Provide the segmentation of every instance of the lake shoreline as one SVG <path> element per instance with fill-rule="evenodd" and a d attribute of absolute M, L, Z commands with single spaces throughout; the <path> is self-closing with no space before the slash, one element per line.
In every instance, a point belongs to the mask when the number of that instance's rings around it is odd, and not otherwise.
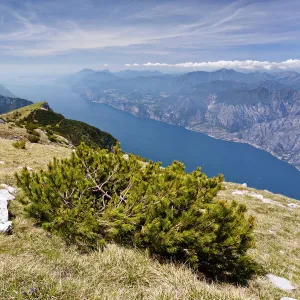
<path fill-rule="evenodd" d="M 160 120 L 159 118 L 151 117 L 142 117 L 133 111 L 125 110 L 107 103 L 94 100 L 86 99 L 88 101 L 99 104 L 104 104 L 123 112 L 126 112 L 136 117 L 143 119 L 148 119 L 153 120 L 164 123 L 169 125 L 178 126 L 186 129 L 186 130 L 195 132 L 203 134 L 215 139 L 225 141 L 232 142 L 240 144 L 246 144 L 251 146 L 255 148 L 266 152 L 270 154 L 277 159 L 289 164 L 293 167 L 298 171 L 300 171 L 300 167 L 298 167 L 291 163 L 287 160 L 284 159 L 273 151 L 270 151 L 256 144 L 249 143 L 248 141 L 240 139 L 228 137 L 229 134 L 221 129 L 210 129 L 210 131 L 206 130 L 198 130 L 188 126 L 180 125 Z M 216 134 L 218 132 L 222 132 L 222 136 L 220 133 L 220 135 Z M 224 134 L 227 135 L 225 138 Z M 213 133 L 211 132 L 215 132 L 215 134 Z"/>

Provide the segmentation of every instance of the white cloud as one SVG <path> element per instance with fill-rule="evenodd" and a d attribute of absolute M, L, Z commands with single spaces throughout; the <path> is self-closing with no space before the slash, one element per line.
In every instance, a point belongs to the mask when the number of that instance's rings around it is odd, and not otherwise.
<path fill-rule="evenodd" d="M 224 68 L 233 69 L 256 70 L 300 70 L 300 60 L 296 59 L 290 59 L 285 61 L 280 62 L 258 61 L 254 60 L 250 60 L 238 61 L 240 60 L 228 61 L 223 60 L 219 61 L 199 62 L 189 62 L 172 64 L 164 63 L 155 63 L 151 62 L 140 64 L 136 63 L 132 64 L 125 64 L 126 67 L 160 67 L 181 68 L 202 69 L 206 70 L 207 69 L 219 69 Z"/>
<path fill-rule="evenodd" d="M 174 55 L 187 54 L 184 59 L 194 59 L 194 53 L 207 53 L 215 49 L 225 52 L 240 46 L 257 45 L 287 44 L 295 48 L 300 32 L 300 20 L 297 12 L 300 8 L 299 0 L 284 1 L 280 0 L 273 0 L 271 5 L 265 1 L 237 0 L 228 5 L 211 2 L 206 4 L 189 1 L 161 1 L 162 4 L 156 6 L 152 4 L 140 4 L 138 0 L 127 0 L 127 4 L 116 7 L 112 4 L 113 10 L 103 18 L 89 17 L 89 14 L 85 15 L 86 19 L 73 17 L 75 16 L 68 11 L 61 12 L 61 8 L 67 8 L 74 0 L 66 1 L 47 1 L 59 6 L 55 10 L 44 3 L 40 4 L 47 18 L 44 17 L 39 6 L 28 9 L 18 10 L 0 4 L 0 11 L 5 11 L 4 18 L 0 16 L 0 55 L 33 57 L 63 54 L 78 50 L 83 51 L 108 48 L 120 50 L 122 54 L 130 54 L 136 58 L 136 54 L 142 54 L 152 60 L 160 60 L 163 55 Z M 106 8 L 100 4 L 93 6 L 91 2 L 89 11 Z M 82 5 L 73 5 L 74 11 L 82 10 Z M 129 47 L 139 46 L 139 50 L 134 50 Z M 32 17 L 32 11 L 37 13 Z M 153 58 L 154 54 L 160 57 Z"/>

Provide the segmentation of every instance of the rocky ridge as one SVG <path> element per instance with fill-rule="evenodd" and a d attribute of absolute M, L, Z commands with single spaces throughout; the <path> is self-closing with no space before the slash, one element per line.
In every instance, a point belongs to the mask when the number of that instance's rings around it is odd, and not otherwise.
<path fill-rule="evenodd" d="M 246 74 L 230 70 L 223 69 L 215 72 L 194 72 L 176 76 L 168 76 L 164 74 L 160 76 L 129 78 L 131 79 L 118 78 L 116 75 L 98 72 L 91 73 L 74 81 L 74 76 L 72 83 L 73 89 L 83 97 L 94 102 L 105 103 L 118 109 L 126 111 L 140 117 L 150 118 L 175 125 L 183 126 L 190 130 L 201 132 L 216 138 L 238 142 L 247 143 L 264 150 L 300 169 L 300 75 L 295 72 L 276 73 L 272 74 L 255 72 Z"/>

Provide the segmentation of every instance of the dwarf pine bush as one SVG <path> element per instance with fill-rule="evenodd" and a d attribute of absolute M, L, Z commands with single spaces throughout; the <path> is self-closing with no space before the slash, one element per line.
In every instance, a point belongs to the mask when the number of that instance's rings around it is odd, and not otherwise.
<path fill-rule="evenodd" d="M 20 175 L 16 175 L 18 186 L 22 188 L 28 198 L 27 211 L 44 228 L 63 237 L 69 243 L 74 243 L 82 249 L 103 247 L 107 242 L 112 242 L 147 249 L 158 258 L 184 262 L 207 273 L 230 273 L 240 267 L 240 263 L 247 261 L 246 251 L 253 245 L 253 218 L 246 216 L 246 207 L 231 200 L 226 201 L 216 200 L 215 196 L 222 186 L 223 176 L 209 178 L 199 169 L 187 174 L 182 163 L 176 161 L 170 166 L 162 169 L 160 163 L 143 164 L 132 154 L 126 159 L 118 146 L 112 151 L 91 149 L 82 143 L 70 159 L 56 160 L 50 163 L 46 172 L 30 173 L 25 169 Z"/>

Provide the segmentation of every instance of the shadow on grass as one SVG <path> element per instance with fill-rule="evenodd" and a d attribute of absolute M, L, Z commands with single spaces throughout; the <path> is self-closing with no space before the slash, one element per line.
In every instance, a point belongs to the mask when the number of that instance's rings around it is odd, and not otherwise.
<path fill-rule="evenodd" d="M 210 282 L 218 282 L 234 284 L 235 285 L 246 286 L 248 282 L 253 276 L 258 275 L 262 275 L 266 274 L 266 273 L 262 266 L 249 257 L 245 256 L 241 258 L 231 262 L 226 265 L 223 265 L 221 269 L 218 264 L 204 262 L 200 262 L 199 267 L 197 271 L 200 272 L 202 276 L 204 275 L 206 279 Z"/>

